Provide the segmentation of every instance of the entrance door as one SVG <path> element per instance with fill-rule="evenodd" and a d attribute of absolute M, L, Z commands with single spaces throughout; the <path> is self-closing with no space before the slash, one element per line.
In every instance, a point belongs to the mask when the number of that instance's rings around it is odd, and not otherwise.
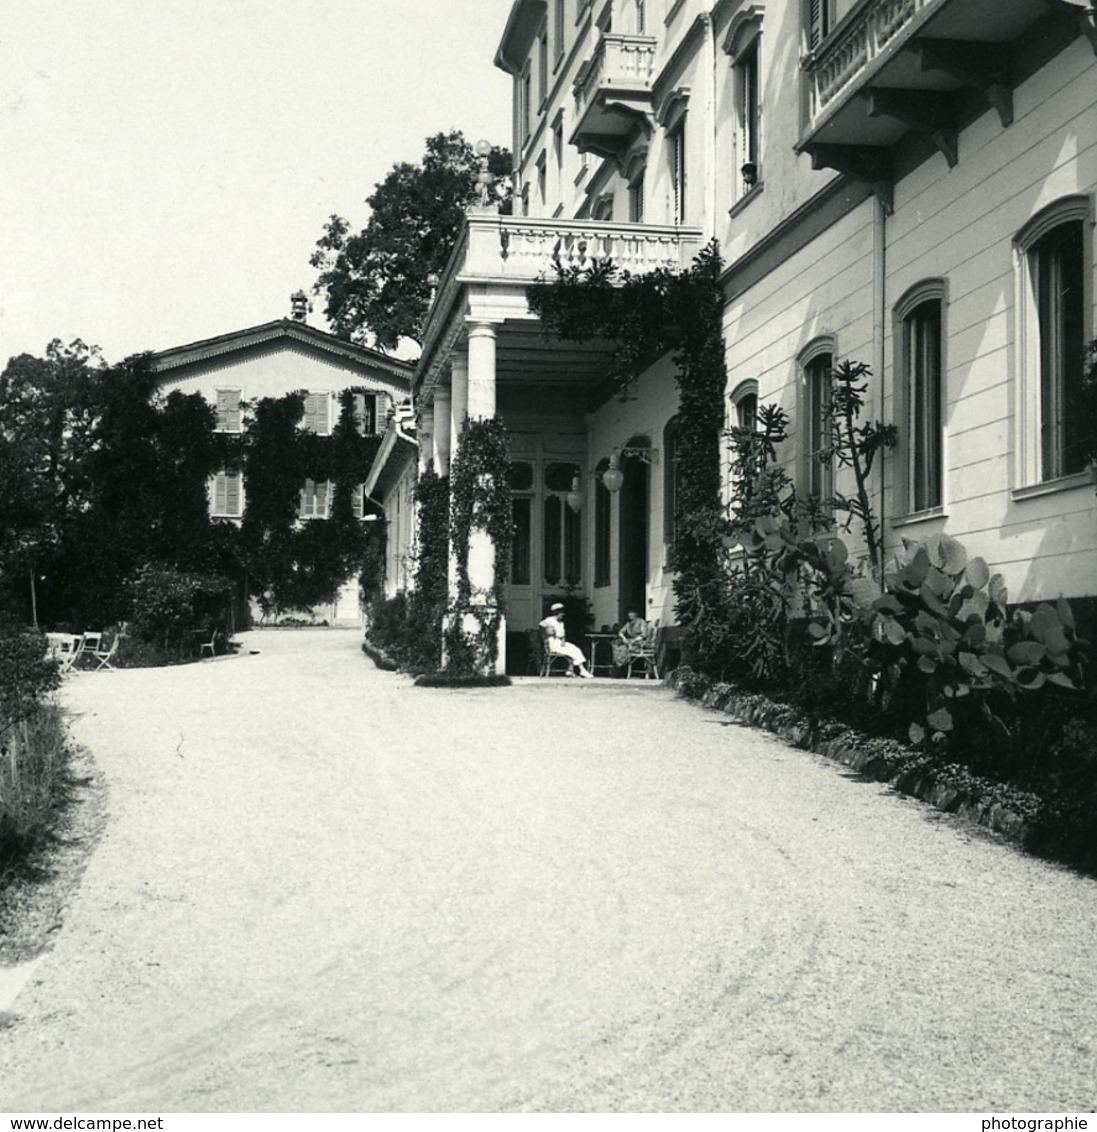
<path fill-rule="evenodd" d="M 634 610 L 646 618 L 646 587 L 648 574 L 649 478 L 649 467 L 643 460 L 626 458 L 622 463 L 623 482 L 619 497 L 620 515 L 619 548 L 619 598 L 618 621 L 623 624 L 629 611 Z"/>

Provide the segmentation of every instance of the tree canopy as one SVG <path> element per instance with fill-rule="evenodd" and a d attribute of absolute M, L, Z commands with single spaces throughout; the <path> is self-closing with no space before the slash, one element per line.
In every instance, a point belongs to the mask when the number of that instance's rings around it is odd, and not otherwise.
<path fill-rule="evenodd" d="M 456 245 L 467 206 L 477 197 L 479 160 L 460 130 L 428 137 L 421 163 L 398 162 L 365 201 L 372 211 L 365 228 L 355 234 L 346 218 L 331 215 L 309 263 L 321 271 L 313 290 L 326 297 L 326 314 L 336 335 L 384 350 L 394 349 L 402 337 L 420 342 L 434 287 Z M 511 155 L 506 148 L 492 147 L 487 166 L 494 178 L 508 178 L 512 168 Z"/>

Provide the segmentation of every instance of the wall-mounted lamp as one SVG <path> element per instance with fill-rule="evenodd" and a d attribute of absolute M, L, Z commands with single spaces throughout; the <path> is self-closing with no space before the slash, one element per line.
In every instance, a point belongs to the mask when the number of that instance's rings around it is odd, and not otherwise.
<path fill-rule="evenodd" d="M 609 467 L 602 475 L 602 483 L 609 492 L 614 493 L 620 490 L 624 481 L 624 476 L 620 468 L 620 456 L 615 452 L 609 459 Z"/>
<path fill-rule="evenodd" d="M 568 505 L 573 511 L 578 512 L 582 509 L 584 502 L 584 496 L 581 486 L 581 481 L 578 474 L 573 477 L 571 488 L 565 497 Z"/>
<path fill-rule="evenodd" d="M 602 476 L 602 482 L 606 489 L 612 493 L 620 491 L 624 481 L 624 475 L 620 466 L 622 459 L 635 459 L 649 465 L 658 463 L 658 450 L 646 446 L 626 445 L 614 450 L 609 459 L 609 466 Z"/>

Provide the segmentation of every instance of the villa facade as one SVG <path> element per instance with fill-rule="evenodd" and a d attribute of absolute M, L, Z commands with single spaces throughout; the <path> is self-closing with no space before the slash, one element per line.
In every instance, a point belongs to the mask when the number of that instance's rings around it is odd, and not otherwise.
<path fill-rule="evenodd" d="M 356 415 L 362 435 L 381 435 L 394 406 L 407 399 L 412 371 L 409 365 L 309 326 L 305 320 L 304 295 L 295 296 L 295 316 L 158 352 L 152 356 L 162 392 L 200 393 L 217 411 L 216 431 L 241 434 L 246 427 L 245 404 L 263 397 L 277 398 L 298 391 L 305 393 L 305 412 L 300 428 L 328 436 L 338 420 L 341 392 L 354 390 Z M 248 488 L 244 474 L 224 469 L 212 478 L 208 487 L 211 518 L 239 524 L 244 514 Z M 332 484 L 307 481 L 301 485 L 298 517 L 301 523 L 328 519 L 333 501 Z M 349 578 L 331 606 L 312 612 L 331 623 L 361 624 L 357 578 Z M 353 500 L 355 514 L 361 519 L 374 510 L 361 487 Z M 363 467 L 363 484 L 369 469 Z"/>
<path fill-rule="evenodd" d="M 1093 8 L 1073 0 L 718 0 L 515 0 L 494 61 L 514 79 L 515 215 L 474 208 L 435 298 L 413 384 L 421 462 L 445 474 L 464 418 L 500 415 L 511 437 L 515 527 L 507 612 L 509 630 L 533 627 L 560 593 L 586 597 L 596 626 L 619 622 L 630 607 L 673 626 L 674 604 L 667 552 L 674 521 L 674 430 L 677 400 L 672 358 L 654 359 L 623 401 L 606 386 L 609 346 L 547 339 L 525 301 L 528 284 L 553 274 L 553 264 L 608 258 L 631 272 L 686 265 L 713 238 L 725 262 L 726 421 L 750 422 L 760 401 L 782 405 L 793 431 L 782 455 L 800 490 L 821 492 L 844 473 L 816 461 L 829 366 L 843 358 L 872 366 L 869 417 L 896 423 L 900 437 L 872 484 L 888 548 L 946 530 L 1004 574 L 1013 601 L 1097 595 L 1097 512 L 1087 453 L 1095 423 L 1077 410 L 1085 347 L 1094 337 L 1094 194 L 1097 189 L 1097 32 Z"/>

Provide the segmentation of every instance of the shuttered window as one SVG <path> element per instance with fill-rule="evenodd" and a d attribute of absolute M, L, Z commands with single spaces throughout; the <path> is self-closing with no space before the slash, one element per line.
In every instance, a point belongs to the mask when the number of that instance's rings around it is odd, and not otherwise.
<path fill-rule="evenodd" d="M 240 473 L 221 472 L 214 477 L 212 489 L 212 515 L 216 517 L 237 518 L 241 517 L 243 500 L 242 477 Z"/>
<path fill-rule="evenodd" d="M 815 356 L 805 368 L 807 421 L 806 484 L 808 493 L 826 504 L 834 495 L 834 468 L 833 457 L 826 454 L 833 444 L 833 431 L 830 416 L 830 408 L 832 397 L 832 376 L 833 356 L 828 353 Z"/>
<path fill-rule="evenodd" d="M 671 151 L 670 156 L 671 163 L 673 223 L 679 225 L 686 223 L 686 159 L 685 118 L 670 138 Z"/>
<path fill-rule="evenodd" d="M 216 392 L 216 430 L 222 432 L 239 433 L 242 429 L 241 388 L 218 388 Z"/>
<path fill-rule="evenodd" d="M 930 299 L 916 307 L 903 321 L 904 374 L 906 383 L 906 417 L 909 435 L 907 474 L 908 497 L 907 504 L 910 511 L 916 512 L 940 506 L 942 502 L 942 399 L 941 392 L 942 310 L 940 299 Z"/>
<path fill-rule="evenodd" d="M 301 490 L 298 515 L 300 519 L 319 518 L 327 518 L 329 514 L 331 487 L 331 483 L 326 481 L 319 483 L 309 479 Z"/>
<path fill-rule="evenodd" d="M 305 398 L 303 425 L 305 430 L 321 435 L 330 435 L 330 393 L 322 393 L 308 393 Z"/>
<path fill-rule="evenodd" d="M 351 488 L 351 502 L 352 512 L 355 518 L 362 519 L 364 514 L 364 485 L 360 484 Z"/>

